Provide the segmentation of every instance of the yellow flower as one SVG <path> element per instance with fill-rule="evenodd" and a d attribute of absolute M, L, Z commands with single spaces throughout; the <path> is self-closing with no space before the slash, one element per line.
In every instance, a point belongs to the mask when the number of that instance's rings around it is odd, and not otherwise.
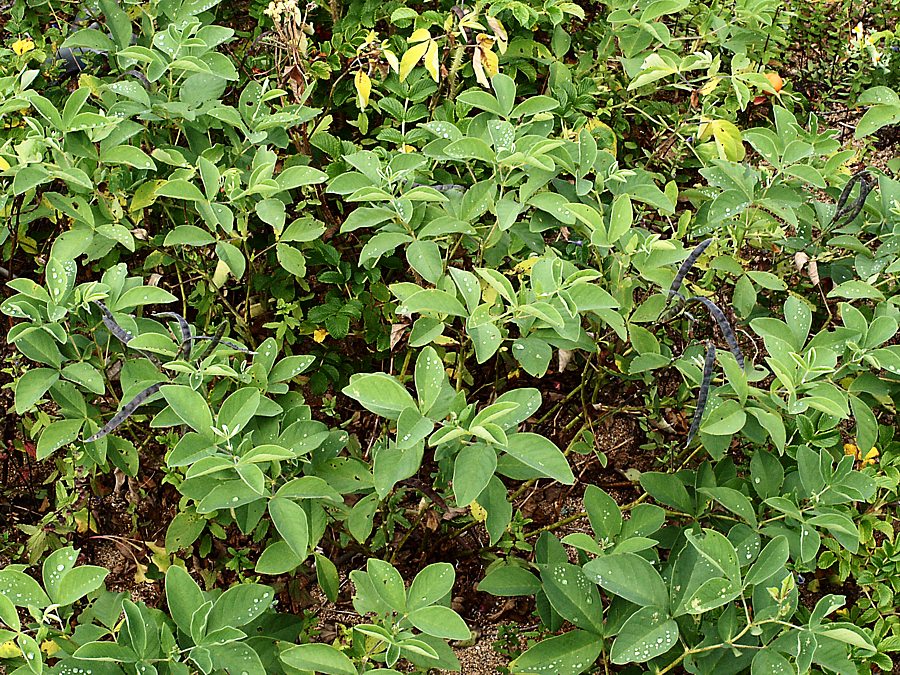
<path fill-rule="evenodd" d="M 13 43 L 12 48 L 15 53 L 20 56 L 36 48 L 32 39 L 20 39 Z"/>
<path fill-rule="evenodd" d="M 322 343 L 329 334 L 326 329 L 316 329 L 313 334 L 313 338 L 316 343 Z"/>
<path fill-rule="evenodd" d="M 874 447 L 863 456 L 857 445 L 847 443 L 843 446 L 845 455 L 852 456 L 858 461 L 860 462 L 860 468 L 875 464 L 880 454 L 878 450 Z"/>

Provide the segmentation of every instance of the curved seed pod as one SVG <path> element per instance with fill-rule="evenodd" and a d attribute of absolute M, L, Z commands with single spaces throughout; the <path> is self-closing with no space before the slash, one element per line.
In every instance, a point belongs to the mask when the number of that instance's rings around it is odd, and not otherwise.
<path fill-rule="evenodd" d="M 191 330 L 187 321 L 179 314 L 172 312 L 161 312 L 153 314 L 154 317 L 161 318 L 172 318 L 178 323 L 181 335 L 181 339 L 180 350 L 186 359 L 190 359 L 191 345 Z"/>
<path fill-rule="evenodd" d="M 221 341 L 226 327 L 224 323 L 222 323 L 217 330 L 214 336 L 203 336 L 204 338 L 208 338 L 209 342 L 197 358 L 197 362 L 202 362 L 212 351 L 217 343 Z"/>
<path fill-rule="evenodd" d="M 864 169 L 852 175 L 844 187 L 839 197 L 836 207 L 836 211 L 831 223 L 842 221 L 846 224 L 852 222 L 859 214 L 864 206 L 868 195 L 875 186 L 867 169 Z M 858 182 L 860 185 L 860 192 L 856 199 L 848 206 L 847 202 L 851 193 L 853 188 Z"/>
<path fill-rule="evenodd" d="M 710 388 L 714 363 L 716 354 L 716 349 L 712 340 L 707 341 L 707 348 L 701 384 L 695 411 L 689 431 L 685 447 L 689 446 L 699 429 L 704 414 Z"/>
<path fill-rule="evenodd" d="M 231 349 L 247 354 L 255 354 L 255 352 L 228 340 L 223 339 L 219 336 L 198 335 L 190 338 L 193 341 L 204 341 L 208 340 L 213 342 L 213 347 L 216 344 L 221 344 Z"/>
<path fill-rule="evenodd" d="M 702 296 L 695 296 L 688 299 L 685 303 L 700 302 L 705 306 L 718 325 L 724 336 L 731 352 L 734 356 L 739 366 L 743 369 L 745 365 L 744 357 L 728 320 L 722 310 L 712 301 Z"/>
<path fill-rule="evenodd" d="M 112 335 L 119 339 L 122 343 L 127 345 L 134 337 L 131 333 L 120 326 L 115 320 L 110 310 L 106 307 L 104 303 L 98 300 L 94 300 L 93 304 L 97 306 L 101 312 L 103 322 Z"/>
<path fill-rule="evenodd" d="M 134 337 L 131 333 L 120 326 L 115 320 L 109 309 L 100 301 L 92 301 L 100 310 L 102 314 L 102 321 L 112 335 L 119 339 L 123 344 L 127 345 Z M 157 357 L 153 354 L 139 349 L 138 352 L 159 368 L 162 364 Z"/>
<path fill-rule="evenodd" d="M 669 298 L 677 294 L 687 273 L 708 246 L 712 243 L 713 239 L 708 238 L 695 247 L 688 257 L 684 261 L 679 268 L 668 292 L 667 303 Z"/>
<path fill-rule="evenodd" d="M 163 383 L 159 383 L 149 387 L 138 394 L 130 401 L 112 418 L 107 423 L 104 427 L 83 442 L 87 443 L 93 442 L 107 435 L 129 418 L 135 411 L 140 406 L 151 396 L 159 390 Z"/>

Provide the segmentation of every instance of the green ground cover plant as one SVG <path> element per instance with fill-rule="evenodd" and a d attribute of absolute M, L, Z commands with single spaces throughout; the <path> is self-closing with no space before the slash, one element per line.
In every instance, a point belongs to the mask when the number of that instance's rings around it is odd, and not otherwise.
<path fill-rule="evenodd" d="M 465 653 L 491 630 L 507 673 L 891 673 L 900 647 L 897 519 L 900 467 L 895 411 L 900 395 L 900 98 L 897 7 L 874 3 L 869 13 L 843 2 L 645 0 L 444 2 L 145 0 L 13 0 L 2 12 L 0 59 L 0 274 L 5 282 L 0 465 L 0 671 L 12 673 L 263 673 L 350 675 L 477 670 Z"/>

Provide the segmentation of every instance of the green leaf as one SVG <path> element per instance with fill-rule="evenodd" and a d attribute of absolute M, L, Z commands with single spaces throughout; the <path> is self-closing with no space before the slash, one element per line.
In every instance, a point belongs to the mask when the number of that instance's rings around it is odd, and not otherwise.
<path fill-rule="evenodd" d="M 744 582 L 744 587 L 753 586 L 765 582 L 775 574 L 784 570 L 789 557 L 789 547 L 786 537 L 779 535 L 771 540 L 762 550 L 756 560 L 747 573 Z"/>
<path fill-rule="evenodd" d="M 261 584 L 247 583 L 232 586 L 216 599 L 208 617 L 206 630 L 208 634 L 226 627 L 241 627 L 251 622 L 264 613 L 270 606 L 274 598 L 274 591 L 269 587 Z"/>
<path fill-rule="evenodd" d="M 177 565 L 171 565 L 166 572 L 165 579 L 165 592 L 169 613 L 176 624 L 183 632 L 190 634 L 191 620 L 194 612 L 206 601 L 198 584 L 193 580 L 185 569 Z"/>
<path fill-rule="evenodd" d="M 590 583 L 580 567 L 566 563 L 558 563 L 542 567 L 543 590 L 556 612 L 577 627 L 602 635 L 604 631 L 603 625 L 602 608 L 599 592 L 595 584 Z"/>
<path fill-rule="evenodd" d="M 317 582 L 327 598 L 331 602 L 336 602 L 339 594 L 340 580 L 336 566 L 326 557 L 318 553 L 314 553 Z"/>
<path fill-rule="evenodd" d="M 452 609 L 439 605 L 433 605 L 416 609 L 410 612 L 408 616 L 409 621 L 417 628 L 426 634 L 446 639 L 459 640 L 469 640 L 471 634 L 463 619 Z"/>
<path fill-rule="evenodd" d="M 432 347 L 428 346 L 423 349 L 417 357 L 414 376 L 419 408 L 423 414 L 427 414 L 437 400 L 444 386 L 448 381 L 447 375 L 444 369 L 443 363 L 437 353 Z"/>
<path fill-rule="evenodd" d="M 383 417 L 390 419 L 398 419 L 402 411 L 407 408 L 417 408 L 416 402 L 404 386 L 391 376 L 383 373 L 373 373 L 369 374 L 355 374 L 351 376 L 350 382 L 341 392 L 357 401 L 367 409 Z"/>
<path fill-rule="evenodd" d="M 455 580 L 455 571 L 452 565 L 448 563 L 435 563 L 427 566 L 418 573 L 411 584 L 408 594 L 408 609 L 413 610 L 433 604 L 445 598 L 452 590 Z"/>
<path fill-rule="evenodd" d="M 59 375 L 57 371 L 46 368 L 32 368 L 19 378 L 15 390 L 15 412 L 20 415 L 30 410 L 37 402 L 59 379 Z"/>
<path fill-rule="evenodd" d="M 539 471 L 544 475 L 565 484 L 570 485 L 574 484 L 575 479 L 567 460 L 564 454 L 552 441 L 538 434 L 526 432 L 509 435 L 508 443 L 504 449 L 507 453 L 524 464 Z"/>
<path fill-rule="evenodd" d="M 40 461 L 44 460 L 60 448 L 73 442 L 77 439 L 83 423 L 83 419 L 65 419 L 53 422 L 44 429 L 39 438 L 36 449 L 36 459 Z"/>
<path fill-rule="evenodd" d="M 576 629 L 566 633 L 540 641 L 515 659 L 509 666 L 512 673 L 533 675 L 535 673 L 551 673 L 555 675 L 579 675 L 590 668 L 600 654 L 603 646 L 603 641 L 593 633 Z"/>
<path fill-rule="evenodd" d="M 657 501 L 685 512 L 690 513 L 695 509 L 694 503 L 687 491 L 684 484 L 677 475 L 658 472 L 641 472 L 639 479 L 642 488 Z"/>
<path fill-rule="evenodd" d="M 633 553 L 615 553 L 595 559 L 584 565 L 583 569 L 586 576 L 610 593 L 642 606 L 668 607 L 669 599 L 665 584 L 659 573 L 645 558 Z"/>
<path fill-rule="evenodd" d="M 165 304 L 177 301 L 177 298 L 169 292 L 154 286 L 140 286 L 124 292 L 109 309 L 120 312 L 134 307 L 151 304 Z"/>
<path fill-rule="evenodd" d="M 424 289 L 408 296 L 402 304 L 396 310 L 398 314 L 417 313 L 422 314 L 429 313 L 464 317 L 468 315 L 467 311 L 455 296 L 440 289 Z"/>
<path fill-rule="evenodd" d="M 535 337 L 518 338 L 513 342 L 512 353 L 516 359 L 528 373 L 534 377 L 543 377 L 547 372 L 552 356 L 552 348 L 546 341 Z"/>
<path fill-rule="evenodd" d="M 357 670 L 352 661 L 340 651 L 330 645 L 318 643 L 311 643 L 291 647 L 282 652 L 279 657 L 283 663 L 294 669 L 302 671 L 310 671 L 327 675 L 357 675 Z"/>
<path fill-rule="evenodd" d="M 619 535 L 622 528 L 623 520 L 621 510 L 613 498 L 603 490 L 592 485 L 586 487 L 583 501 L 592 530 L 598 539 L 606 539 L 611 540 Z"/>
<path fill-rule="evenodd" d="M 428 240 L 418 240 L 412 242 L 406 249 L 406 258 L 409 265 L 427 281 L 435 285 L 443 274 L 443 260 L 440 249 L 435 241 Z"/>
<path fill-rule="evenodd" d="M 737 490 L 726 487 L 717 487 L 715 488 L 701 488 L 699 491 L 713 498 L 714 500 L 749 524 L 753 528 L 757 528 L 757 521 L 755 511 L 749 498 Z"/>
<path fill-rule="evenodd" d="M 444 153 L 450 157 L 456 159 L 466 160 L 475 159 L 488 163 L 493 163 L 495 160 L 494 152 L 486 142 L 478 138 L 466 137 L 453 142 L 444 147 Z"/>
<path fill-rule="evenodd" d="M 164 385 L 159 389 L 168 404 L 179 418 L 201 435 L 210 436 L 213 423 L 211 411 L 203 396 L 189 387 L 182 385 Z"/>
<path fill-rule="evenodd" d="M 734 434 L 742 429 L 746 421 L 746 414 L 738 401 L 729 399 L 724 401 L 709 412 L 701 427 L 701 432 L 715 436 L 726 436 Z"/>
<path fill-rule="evenodd" d="M 181 511 L 173 518 L 167 529 L 165 539 L 165 548 L 168 553 L 175 553 L 190 546 L 199 538 L 206 526 L 206 519 L 193 512 L 187 512 Z"/>
<path fill-rule="evenodd" d="M 407 610 L 406 599 L 406 590 L 402 576 L 390 563 L 376 559 L 370 558 L 367 562 L 367 574 L 376 593 L 388 606 L 398 613 L 403 613 Z"/>
<path fill-rule="evenodd" d="M 52 599 L 56 603 L 62 606 L 70 605 L 85 596 L 100 588 L 109 571 L 101 567 L 89 565 L 80 565 L 65 573 L 59 583 L 58 591 Z"/>
<path fill-rule="evenodd" d="M 197 246 L 202 246 L 210 244 L 216 241 L 215 239 L 208 231 L 193 225 L 179 225 L 168 233 L 163 243 L 164 246 L 182 245 Z"/>
<path fill-rule="evenodd" d="M 254 569 L 258 574 L 277 575 L 284 574 L 293 570 L 300 565 L 302 561 L 285 541 L 276 541 L 268 545 L 260 556 Z"/>
<path fill-rule="evenodd" d="M 497 567 L 491 570 L 477 586 L 477 591 L 489 593 L 496 596 L 512 596 L 533 595 L 541 589 L 541 581 L 531 572 L 517 565 L 510 564 Z"/>
<path fill-rule="evenodd" d="M 453 488 L 458 507 L 464 507 L 472 503 L 487 486 L 497 467 L 497 454 L 495 448 L 483 443 L 474 443 L 463 448 L 459 453 L 454 461 Z"/>
<path fill-rule="evenodd" d="M 304 255 L 299 250 L 289 245 L 280 243 L 276 245 L 276 256 L 282 268 L 296 277 L 301 278 L 306 277 L 306 260 Z"/>
<path fill-rule="evenodd" d="M 269 501 L 268 510 L 275 526 L 279 533 L 302 562 L 309 555 L 309 526 L 306 512 L 303 508 L 291 500 L 281 497 L 275 497 Z"/>
<path fill-rule="evenodd" d="M 677 642 L 679 631 L 676 622 L 668 616 L 664 610 L 658 607 L 643 607 L 630 616 L 622 626 L 611 649 L 610 656 L 612 662 L 616 664 L 635 663 L 643 663 L 668 652 Z"/>
<path fill-rule="evenodd" d="M 608 241 L 611 245 L 616 242 L 629 231 L 632 226 L 633 220 L 633 211 L 631 201 L 628 195 L 622 194 L 615 198 L 612 205 L 609 225 L 608 230 Z"/>
<path fill-rule="evenodd" d="M 136 147 L 128 145 L 118 145 L 109 148 L 101 152 L 100 157 L 101 162 L 107 164 L 124 164 L 142 170 L 156 170 L 156 163 L 144 152 L 140 149 Z"/>

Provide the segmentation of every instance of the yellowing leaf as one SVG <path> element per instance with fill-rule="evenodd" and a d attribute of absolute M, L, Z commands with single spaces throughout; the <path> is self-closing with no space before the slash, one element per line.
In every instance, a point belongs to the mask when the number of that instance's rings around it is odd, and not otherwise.
<path fill-rule="evenodd" d="M 381 52 L 394 72 L 399 73 L 399 61 L 396 55 L 390 50 L 385 49 Z"/>
<path fill-rule="evenodd" d="M 505 54 L 508 44 L 508 36 L 506 31 L 501 22 L 494 17 L 489 16 L 486 20 L 492 31 L 497 41 L 498 48 L 501 54 Z"/>
<path fill-rule="evenodd" d="M 371 79 L 365 71 L 359 70 L 356 74 L 354 80 L 360 106 L 360 109 L 364 109 L 368 104 L 372 87 Z"/>
<path fill-rule="evenodd" d="M 428 49 L 430 43 L 424 42 L 415 45 L 405 52 L 400 62 L 399 71 L 399 77 L 401 81 L 404 81 Z"/>
<path fill-rule="evenodd" d="M 3 643 L 0 643 L 0 659 L 10 659 L 22 656 L 22 652 L 16 643 L 12 640 L 9 640 Z"/>
<path fill-rule="evenodd" d="M 2 157 L 0 157 L 0 171 L 4 171 L 9 169 L 10 168 L 10 164 Z"/>
<path fill-rule="evenodd" d="M 315 329 L 313 334 L 313 338 L 316 343 L 322 343 L 329 334 L 326 329 Z"/>
<path fill-rule="evenodd" d="M 712 136 L 720 159 L 737 162 L 741 161 L 746 156 L 740 131 L 737 126 L 726 120 L 710 120 L 703 117 L 698 129 L 698 139 L 702 141 Z"/>
<path fill-rule="evenodd" d="M 12 48 L 15 53 L 20 56 L 36 48 L 32 39 L 20 39 L 13 43 Z"/>
<path fill-rule="evenodd" d="M 474 51 L 473 60 L 473 69 L 477 82 L 486 88 L 490 88 L 490 82 L 485 73 L 483 62 L 484 60 L 482 47 L 478 46 Z"/>
<path fill-rule="evenodd" d="M 487 517 L 487 512 L 477 501 L 473 501 L 469 506 L 469 508 L 473 518 L 478 522 L 482 522 L 486 521 Z"/>
<path fill-rule="evenodd" d="M 59 645 L 55 641 L 51 640 L 45 640 L 40 644 L 40 648 L 48 657 L 52 656 L 59 651 Z"/>
<path fill-rule="evenodd" d="M 496 53 L 495 53 L 489 48 L 483 50 L 483 63 L 485 71 L 489 78 L 490 78 L 499 73 L 499 59 Z"/>
<path fill-rule="evenodd" d="M 414 31 L 410 37 L 408 38 L 408 42 L 412 43 L 416 43 L 426 41 L 431 39 L 430 32 L 426 29 L 422 28 Z"/>
<path fill-rule="evenodd" d="M 424 57 L 424 65 L 434 81 L 438 83 L 439 77 L 439 56 L 437 44 L 434 40 L 428 41 L 428 47 Z"/>
<path fill-rule="evenodd" d="M 700 88 L 699 93 L 703 95 L 708 95 L 712 93 L 720 82 L 721 78 L 717 77 L 713 77 L 702 87 Z"/>

